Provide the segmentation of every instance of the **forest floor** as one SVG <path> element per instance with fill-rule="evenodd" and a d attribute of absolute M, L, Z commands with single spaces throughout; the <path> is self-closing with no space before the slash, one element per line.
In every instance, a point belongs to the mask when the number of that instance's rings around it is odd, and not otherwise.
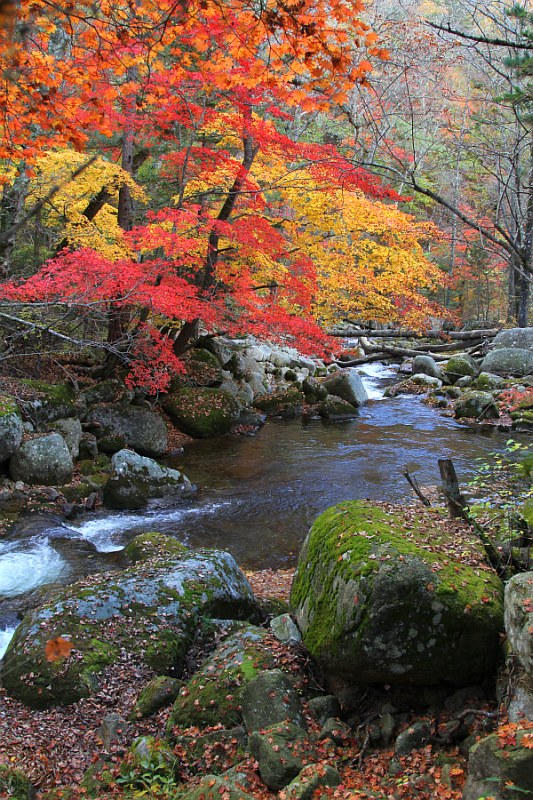
<path fill-rule="evenodd" d="M 16 767 L 24 772 L 38 789 L 38 798 L 45 798 L 48 791 L 55 790 L 52 797 L 79 800 L 87 795 L 87 788 L 81 784 L 85 771 L 102 757 L 117 779 L 107 792 L 99 792 L 99 800 L 121 798 L 125 787 L 121 785 L 119 765 L 130 742 L 137 736 L 163 737 L 169 709 L 162 709 L 152 717 L 128 723 L 124 739 L 105 748 L 99 731 L 103 718 L 112 712 L 127 720 L 139 692 L 153 675 L 149 670 L 130 660 L 124 660 L 106 669 L 99 692 L 73 705 L 38 711 L 29 709 L 0 691 L 0 763 Z M 370 742 L 370 723 L 375 717 L 367 705 L 359 726 L 338 745 L 327 739 L 319 745 L 319 759 L 325 764 L 331 764 L 340 771 L 343 782 L 338 788 L 325 790 L 325 796 L 347 800 L 403 800 L 460 800 L 467 762 L 457 747 L 441 748 L 431 744 L 400 758 L 390 749 L 372 749 Z M 255 593 L 259 598 L 288 600 L 293 570 L 264 570 L 246 573 Z M 244 765 L 256 787 L 251 795 L 259 800 L 284 799 L 284 793 L 274 794 L 260 781 L 253 758 L 249 756 Z M 304 649 L 280 646 L 280 659 L 300 670 L 307 660 Z M 186 754 L 181 753 L 179 768 L 182 780 L 194 780 L 194 764 L 187 763 Z M 137 796 L 165 800 L 173 795 L 153 788 Z M 431 721 L 437 737 L 448 721 L 445 713 Z M 307 721 L 311 732 L 319 733 L 317 723 L 308 715 Z M 482 713 L 477 724 L 481 732 L 484 717 Z M 414 712 L 410 716 L 410 722 L 421 717 Z M 485 711 L 490 714 L 494 709 L 486 706 Z"/>

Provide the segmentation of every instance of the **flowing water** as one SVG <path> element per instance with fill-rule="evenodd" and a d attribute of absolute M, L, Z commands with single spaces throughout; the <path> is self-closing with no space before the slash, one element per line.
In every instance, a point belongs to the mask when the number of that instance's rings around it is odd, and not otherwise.
<path fill-rule="evenodd" d="M 366 498 L 399 502 L 411 493 L 402 473 L 407 466 L 422 485 L 439 483 L 437 458 L 452 458 L 462 483 L 476 470 L 476 459 L 502 447 L 508 435 L 496 431 L 478 432 L 458 423 L 421 402 L 418 396 L 383 397 L 384 386 L 395 378 L 396 372 L 380 364 L 360 368 L 370 399 L 353 421 L 330 423 L 319 420 L 269 421 L 255 437 L 230 436 L 193 442 L 170 465 L 182 469 L 200 488 L 196 498 L 180 506 L 159 505 L 142 512 L 97 512 L 68 524 L 43 515 L 23 520 L 0 544 L 0 658 L 16 625 L 18 611 L 31 591 L 46 584 L 65 583 L 93 571 L 121 567 L 121 549 L 138 533 L 155 530 L 172 535 L 189 546 L 219 547 L 231 551 L 241 565 L 256 567 L 287 567 L 294 564 L 305 534 L 318 513 L 340 500 Z"/>

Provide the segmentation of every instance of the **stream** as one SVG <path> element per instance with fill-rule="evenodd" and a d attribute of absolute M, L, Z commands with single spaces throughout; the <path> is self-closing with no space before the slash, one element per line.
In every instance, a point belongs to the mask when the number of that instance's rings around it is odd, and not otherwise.
<path fill-rule="evenodd" d="M 493 429 L 475 431 L 421 402 L 420 396 L 402 395 L 392 399 L 382 397 L 385 386 L 398 379 L 396 371 L 378 363 L 359 368 L 370 398 L 353 421 L 329 423 L 319 420 L 269 421 L 256 436 L 227 436 L 212 440 L 198 440 L 187 445 L 183 454 L 166 463 L 183 470 L 200 489 L 195 498 L 181 505 L 157 504 L 142 512 L 94 512 L 69 523 L 43 514 L 25 517 L 0 542 L 0 659 L 17 624 L 19 610 L 38 587 L 69 582 L 89 573 L 122 566 L 121 550 L 136 534 L 155 530 L 172 535 L 188 546 L 229 549 L 240 565 L 254 568 L 294 566 L 299 548 L 312 521 L 322 510 L 341 500 L 366 498 L 396 502 L 413 495 L 402 473 L 407 466 L 422 486 L 439 483 L 437 458 L 452 458 L 463 485 L 476 469 L 476 459 L 502 448 L 509 435 Z"/>

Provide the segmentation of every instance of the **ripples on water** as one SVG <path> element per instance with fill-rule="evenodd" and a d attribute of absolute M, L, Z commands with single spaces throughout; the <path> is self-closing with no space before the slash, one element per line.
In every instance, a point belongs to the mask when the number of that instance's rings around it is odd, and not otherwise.
<path fill-rule="evenodd" d="M 138 533 L 155 530 L 171 534 L 187 545 L 228 548 L 241 564 L 255 567 L 292 565 L 310 524 L 320 511 L 341 500 L 365 498 L 396 501 L 411 493 L 402 474 L 407 465 L 422 485 L 438 483 L 437 458 L 453 458 L 461 481 L 475 470 L 475 459 L 503 446 L 507 436 L 494 431 L 490 438 L 459 424 L 411 396 L 383 399 L 383 386 L 397 376 L 394 370 L 375 363 L 360 368 L 370 399 L 353 421 L 330 423 L 319 420 L 271 421 L 254 437 L 225 436 L 215 440 L 198 440 L 187 446 L 184 455 L 174 459 L 171 465 L 181 469 L 201 488 L 197 498 L 187 504 L 174 507 L 154 507 L 145 512 L 97 513 L 68 525 L 58 522 L 43 530 L 42 519 L 34 536 L 26 520 L 22 536 L 16 528 L 8 541 L 0 542 L 0 597 L 11 598 L 46 583 L 63 582 L 91 571 L 118 565 L 119 551 Z M 11 629 L 0 609 L 0 653 Z"/>

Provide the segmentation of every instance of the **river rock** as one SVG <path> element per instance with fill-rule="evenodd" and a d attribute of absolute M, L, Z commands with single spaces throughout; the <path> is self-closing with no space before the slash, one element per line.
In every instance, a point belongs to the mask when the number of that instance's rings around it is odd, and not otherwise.
<path fill-rule="evenodd" d="M 503 629 L 502 584 L 491 568 L 483 567 L 483 553 L 476 539 L 464 539 L 465 559 L 455 561 L 453 544 L 446 553 L 446 535 L 441 528 L 435 528 L 430 515 L 420 511 L 415 518 L 363 501 L 343 502 L 327 510 L 316 520 L 302 548 L 291 591 L 291 603 L 306 647 L 322 666 L 328 676 L 358 683 L 418 684 L 427 685 L 445 681 L 457 685 L 467 685 L 492 674 L 499 654 L 499 636 Z M 431 541 L 439 542 L 438 552 L 431 552 Z M 470 560 L 480 564 L 475 569 L 467 564 Z"/>
<path fill-rule="evenodd" d="M 455 402 L 454 411 L 456 418 L 472 418 L 476 420 L 489 419 L 497 419 L 499 415 L 498 409 L 494 397 L 490 393 L 481 391 L 471 390 L 461 395 Z"/>
<path fill-rule="evenodd" d="M 413 374 L 424 374 L 442 381 L 443 379 L 443 372 L 432 357 L 425 355 L 418 355 L 413 358 L 412 369 Z"/>
<path fill-rule="evenodd" d="M 21 443 L 23 432 L 23 425 L 18 406 L 10 396 L 0 395 L 0 463 L 5 461 L 17 450 Z"/>
<path fill-rule="evenodd" d="M 478 800 L 483 797 L 489 797 L 495 800 L 518 800 L 533 793 L 533 749 L 525 743 L 531 740 L 531 730 L 519 728 L 509 741 L 500 739 L 496 733 L 482 739 L 470 749 L 468 765 L 468 775 L 463 794 L 463 800 Z"/>
<path fill-rule="evenodd" d="M 480 370 L 478 363 L 473 357 L 466 353 L 463 353 L 453 356 L 449 359 L 444 368 L 445 375 L 450 382 L 454 383 L 459 379 L 466 376 L 475 377 L 479 374 Z"/>
<path fill-rule="evenodd" d="M 367 402 L 368 396 L 362 380 L 356 369 L 351 368 L 335 372 L 329 376 L 323 381 L 323 385 L 327 388 L 329 394 L 334 395 L 350 403 L 356 408 Z"/>
<path fill-rule="evenodd" d="M 164 401 L 163 406 L 176 426 L 185 433 L 193 437 L 202 438 L 224 434 L 229 432 L 232 426 L 238 419 L 241 407 L 239 402 L 227 392 L 213 388 L 184 388 L 177 392 L 169 395 Z"/>
<path fill-rule="evenodd" d="M 299 417 L 302 413 L 304 400 L 304 394 L 296 387 L 291 387 L 285 390 L 280 390 L 258 398 L 254 399 L 254 406 L 260 410 L 265 412 L 267 416 L 280 417 L 284 419 L 290 419 Z"/>
<path fill-rule="evenodd" d="M 317 407 L 318 414 L 323 418 L 333 421 L 338 421 L 352 419 L 357 417 L 358 413 L 353 404 L 347 401 L 333 395 L 328 395 L 325 399 L 320 402 Z"/>
<path fill-rule="evenodd" d="M 36 485 L 60 485 L 71 481 L 73 473 L 73 461 L 66 442 L 59 433 L 50 433 L 25 441 L 11 458 L 9 463 L 10 473 L 13 480 Z"/>
<path fill-rule="evenodd" d="M 527 572 L 516 575 L 509 580 L 505 589 L 505 627 L 510 646 L 529 678 L 533 680 L 533 572 Z"/>
<path fill-rule="evenodd" d="M 167 433 L 164 421 L 158 414 L 135 406 L 114 406 L 101 404 L 93 407 L 88 411 L 85 422 L 95 434 L 99 442 L 100 449 L 106 450 L 105 446 L 105 440 L 114 438 L 121 441 L 121 447 L 129 446 L 144 456 L 155 457 L 162 455 L 167 447 Z"/>
<path fill-rule="evenodd" d="M 175 702 L 168 721 L 167 730 L 168 734 L 172 739 L 174 727 L 185 728 L 193 726 L 205 727 L 216 724 L 222 719 L 227 727 L 239 725 L 243 723 L 241 699 L 243 690 L 249 682 L 256 678 L 263 669 L 270 669 L 274 667 L 274 658 L 265 641 L 267 633 L 264 629 L 248 625 L 230 636 L 218 646 L 214 652 L 183 688 Z"/>
<path fill-rule="evenodd" d="M 188 478 L 182 473 L 177 470 L 160 466 L 157 462 L 152 459 L 141 456 L 129 450 L 124 449 L 112 455 L 110 476 L 103 488 L 103 496 L 105 504 L 110 508 L 135 510 L 144 507 L 150 499 L 159 498 L 174 495 L 184 498 L 192 495 L 194 490 Z"/>
<path fill-rule="evenodd" d="M 231 555 L 220 550 L 196 550 L 169 557 L 167 553 L 128 568 L 121 573 L 92 577 L 59 591 L 55 600 L 30 612 L 18 627 L 5 655 L 1 673 L 2 684 L 10 695 L 35 708 L 71 703 L 98 690 L 100 672 L 125 654 L 149 667 L 159 674 L 179 676 L 192 638 L 202 618 L 223 616 L 228 619 L 244 619 L 257 610 L 251 588 Z M 74 648 L 70 656 L 53 661 L 45 660 L 46 642 L 59 636 L 70 640 Z"/>
<path fill-rule="evenodd" d="M 533 350 L 518 348 L 501 348 L 490 351 L 484 358 L 481 366 L 483 371 L 494 373 L 500 375 L 524 376 L 533 373 Z"/>
<path fill-rule="evenodd" d="M 505 380 L 500 376 L 487 372 L 482 371 L 473 382 L 473 386 L 477 389 L 484 391 L 487 391 L 499 389 L 505 385 Z"/>
<path fill-rule="evenodd" d="M 57 431 L 62 436 L 66 443 L 72 458 L 77 459 L 79 455 L 80 442 L 82 437 L 82 426 L 80 420 L 74 417 L 58 420 L 51 424 L 51 429 Z"/>

